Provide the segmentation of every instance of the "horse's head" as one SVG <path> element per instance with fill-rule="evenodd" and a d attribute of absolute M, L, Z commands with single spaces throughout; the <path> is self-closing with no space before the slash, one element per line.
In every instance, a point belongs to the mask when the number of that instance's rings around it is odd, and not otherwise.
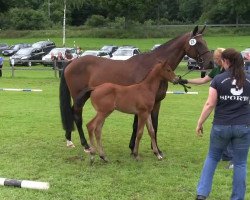
<path fill-rule="evenodd" d="M 202 38 L 202 34 L 205 29 L 206 25 L 205 25 L 202 30 L 199 31 L 197 25 L 187 38 L 186 44 L 185 47 L 185 53 L 190 57 L 196 60 L 200 67 L 201 65 L 202 69 L 211 69 L 213 66 L 213 59 L 211 51 L 210 52 L 207 46 L 206 41 Z"/>
<path fill-rule="evenodd" d="M 174 72 L 167 62 L 167 61 L 163 62 L 160 62 L 157 64 L 160 68 L 160 76 L 164 79 L 173 83 L 174 82 L 176 82 L 179 78 L 180 77 L 176 76 Z"/>

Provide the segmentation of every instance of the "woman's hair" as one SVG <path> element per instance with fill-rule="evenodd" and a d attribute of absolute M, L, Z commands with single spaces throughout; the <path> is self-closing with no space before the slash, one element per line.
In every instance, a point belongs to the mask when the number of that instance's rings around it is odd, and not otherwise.
<path fill-rule="evenodd" d="M 215 57 L 216 56 L 218 55 L 221 56 L 222 52 L 226 49 L 224 48 L 217 48 L 216 51 L 215 49 L 213 53 Z"/>
<path fill-rule="evenodd" d="M 229 70 L 230 70 L 232 74 L 232 78 L 236 79 L 236 85 L 240 88 L 242 88 L 244 84 L 245 80 L 244 66 L 244 62 L 241 54 L 234 49 L 232 48 L 228 48 L 222 52 L 222 59 L 225 59 L 229 61 L 230 63 Z"/>

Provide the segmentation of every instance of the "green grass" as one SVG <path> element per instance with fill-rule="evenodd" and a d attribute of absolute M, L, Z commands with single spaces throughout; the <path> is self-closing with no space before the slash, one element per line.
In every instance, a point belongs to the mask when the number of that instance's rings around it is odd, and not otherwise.
<path fill-rule="evenodd" d="M 60 122 L 58 93 L 59 79 L 54 77 L 53 71 L 15 71 L 15 78 L 11 78 L 11 72 L 5 70 L 0 81 L 0 88 L 40 88 L 44 92 L 14 92 L 0 91 L 0 136 L 1 140 L 0 151 L 0 177 L 31 180 L 47 181 L 51 184 L 49 191 L 42 191 L 5 187 L 1 187 L 0 199 L 9 200 L 25 200 L 30 199 L 49 200 L 81 200 L 118 199 L 145 200 L 149 199 L 190 200 L 194 199 L 196 192 L 196 187 L 208 147 L 212 116 L 206 121 L 204 137 L 198 139 L 195 134 L 196 123 L 207 96 L 208 84 L 201 86 L 192 86 L 191 91 L 198 91 L 199 95 L 175 95 L 169 94 L 162 102 L 159 120 L 158 140 L 159 146 L 166 156 L 162 161 L 158 161 L 150 149 L 150 140 L 146 130 L 141 141 L 139 152 L 142 159 L 137 163 L 130 155 L 128 144 L 130 139 L 133 116 L 121 113 L 115 112 L 107 119 L 103 129 L 103 142 L 105 151 L 110 162 L 105 164 L 97 156 L 94 165 L 90 165 L 89 156 L 83 152 L 77 132 L 73 132 L 73 138 L 76 148 L 72 149 L 67 148 Z M 214 177 L 213 190 L 209 199 L 214 200 L 221 200 L 230 199 L 232 170 L 225 170 L 226 162 L 220 162 Z M 136 44 L 141 45 L 148 50 L 152 44 L 160 42 L 162 40 L 136 40 L 119 40 L 126 44 Z M 222 38 L 208 38 L 208 44 L 213 47 L 226 45 L 230 39 Z M 84 109 L 84 124 L 89 121 L 94 115 L 94 110 L 88 101 Z M 116 44 L 116 41 L 97 39 L 89 41 L 88 46 L 99 46 L 110 43 Z M 183 75 L 186 71 L 186 66 L 183 62 L 177 69 L 176 74 Z M 241 37 L 233 43 L 239 46 L 231 46 L 238 48 L 246 43 Z M 198 77 L 200 73 L 196 71 L 187 75 L 186 78 Z M 170 84 L 169 90 L 183 90 L 182 86 L 174 86 Z M 246 195 L 246 199 L 250 199 L 249 191 Z M 8 68 L 7 63 L 3 68 Z M 84 128 L 87 137 L 87 135 L 85 124 Z M 250 183 L 249 177 L 246 183 Z"/>

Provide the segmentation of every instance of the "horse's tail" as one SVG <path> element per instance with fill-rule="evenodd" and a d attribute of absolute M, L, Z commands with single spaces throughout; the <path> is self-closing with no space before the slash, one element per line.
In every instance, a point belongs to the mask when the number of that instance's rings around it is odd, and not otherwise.
<path fill-rule="evenodd" d="M 60 97 L 60 105 L 61 119 L 63 127 L 65 131 L 70 132 L 74 130 L 74 119 L 72 107 L 71 102 L 71 97 L 70 92 L 65 79 L 64 72 L 65 72 L 64 68 L 62 72 L 60 84 L 59 99 Z"/>

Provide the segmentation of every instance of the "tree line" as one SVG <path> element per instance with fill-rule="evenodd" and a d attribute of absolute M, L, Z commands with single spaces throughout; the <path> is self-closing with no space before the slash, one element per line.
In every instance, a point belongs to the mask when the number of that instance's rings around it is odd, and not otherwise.
<path fill-rule="evenodd" d="M 64 10 L 66 7 L 66 24 L 69 26 L 80 26 L 103 27 L 108 26 L 125 28 L 133 25 L 137 26 L 141 24 L 148 25 L 188 24 L 198 23 L 219 24 L 245 24 L 250 23 L 250 0 L 185 0 L 22 0 L 0 0 L 0 29 L 31 30 L 48 29 L 62 26 Z"/>

